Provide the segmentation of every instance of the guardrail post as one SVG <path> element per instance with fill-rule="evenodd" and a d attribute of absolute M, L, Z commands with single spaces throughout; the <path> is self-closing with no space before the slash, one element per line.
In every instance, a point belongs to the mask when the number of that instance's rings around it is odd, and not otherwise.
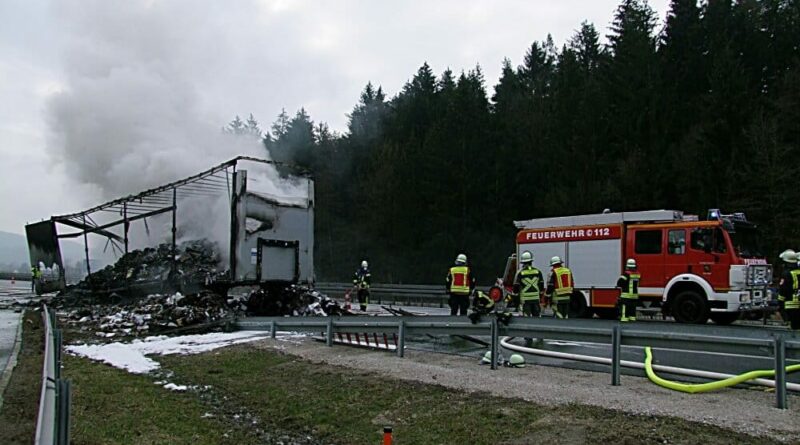
<path fill-rule="evenodd" d="M 499 341 L 498 336 L 498 323 L 496 317 L 492 317 L 491 320 L 490 330 L 491 334 L 491 370 L 497 370 L 498 346 Z"/>
<path fill-rule="evenodd" d="M 787 407 L 786 371 L 785 348 L 784 338 L 781 336 L 776 336 L 774 340 L 775 373 L 776 407 L 780 409 L 786 409 Z"/>
<path fill-rule="evenodd" d="M 327 346 L 332 346 L 333 344 L 333 319 L 329 317 L 327 324 L 326 342 Z"/>
<path fill-rule="evenodd" d="M 58 405 L 57 409 L 58 413 L 57 422 L 57 436 L 56 441 L 58 445 L 69 445 L 70 427 L 69 422 L 70 414 L 71 392 L 71 385 L 69 380 L 59 380 L 58 383 L 59 388 L 58 393 Z"/>
<path fill-rule="evenodd" d="M 398 340 L 396 348 L 397 350 L 397 356 L 401 358 L 404 357 L 405 330 L 405 322 L 400 320 L 398 327 Z"/>
<path fill-rule="evenodd" d="M 276 322 L 272 321 L 270 327 L 270 335 L 272 339 L 275 339 L 276 337 L 277 330 L 277 326 Z"/>
<path fill-rule="evenodd" d="M 612 331 L 612 372 L 611 370 L 612 378 L 612 386 L 620 386 L 620 364 L 621 342 L 621 328 L 618 324 L 613 326 Z"/>

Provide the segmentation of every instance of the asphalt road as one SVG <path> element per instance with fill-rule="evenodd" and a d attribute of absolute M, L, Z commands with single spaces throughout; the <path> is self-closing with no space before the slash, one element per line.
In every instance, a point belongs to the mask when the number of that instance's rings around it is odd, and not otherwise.
<path fill-rule="evenodd" d="M 22 314 L 10 309 L 3 309 L 12 303 L 17 300 L 28 300 L 33 297 L 30 292 L 30 282 L 13 282 L 5 280 L 0 280 L 0 375 L 3 373 L 8 364 L 11 353 L 13 350 L 18 327 Z"/>

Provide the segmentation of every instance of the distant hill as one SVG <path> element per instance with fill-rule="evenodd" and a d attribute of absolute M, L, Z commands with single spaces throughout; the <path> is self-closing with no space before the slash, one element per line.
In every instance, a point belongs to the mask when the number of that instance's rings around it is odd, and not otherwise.
<path fill-rule="evenodd" d="M 0 269 L 18 269 L 21 264 L 25 264 L 25 271 L 29 266 L 29 255 L 26 237 L 22 235 L 8 232 L 0 231 Z M 65 262 L 69 264 L 81 260 L 84 255 L 83 246 L 77 243 L 69 241 L 61 241 L 62 256 Z"/>

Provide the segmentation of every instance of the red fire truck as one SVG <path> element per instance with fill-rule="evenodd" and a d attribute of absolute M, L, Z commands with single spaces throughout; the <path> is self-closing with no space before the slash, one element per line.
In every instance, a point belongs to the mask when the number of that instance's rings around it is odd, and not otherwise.
<path fill-rule="evenodd" d="M 707 221 L 672 210 L 643 211 L 595 214 L 514 221 L 518 229 L 516 253 L 509 258 L 503 280 L 504 290 L 508 294 L 517 267 L 516 259 L 524 250 L 534 254 L 534 265 L 547 275 L 550 257 L 560 256 L 573 273 L 576 287 L 571 299 L 571 316 L 613 318 L 619 290 L 614 287 L 627 258 L 635 258 L 641 275 L 640 288 L 640 304 L 650 307 L 661 307 L 664 314 L 673 316 L 676 321 L 686 323 L 706 323 L 709 318 L 719 324 L 731 324 L 742 312 L 763 310 L 771 297 L 767 289 L 772 279 L 772 269 L 759 249 L 756 226 L 747 220 L 743 212 L 725 215 L 717 210 L 709 210 Z"/>

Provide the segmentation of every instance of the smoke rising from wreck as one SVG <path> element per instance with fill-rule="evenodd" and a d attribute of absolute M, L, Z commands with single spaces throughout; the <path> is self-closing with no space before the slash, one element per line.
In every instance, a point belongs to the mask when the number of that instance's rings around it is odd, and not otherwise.
<path fill-rule="evenodd" d="M 64 164 L 76 183 L 93 185 L 102 200 L 125 196 L 192 175 L 238 155 L 266 158 L 267 151 L 257 138 L 224 134 L 220 129 L 231 117 L 204 108 L 202 98 L 191 80 L 214 50 L 225 44 L 224 37 L 202 27 L 203 18 L 194 13 L 192 5 L 179 2 L 114 2 L 96 1 L 89 4 L 59 6 L 65 30 L 63 67 L 65 75 L 63 90 L 51 99 L 46 110 L 49 130 L 48 149 L 56 163 Z M 208 238 L 218 243 L 226 257 L 230 213 L 224 193 L 221 198 L 208 200 L 186 199 L 178 203 L 179 234 L 182 239 Z M 248 175 L 256 180 L 260 191 L 279 196 L 306 197 L 305 184 L 280 179 L 275 169 L 261 169 Z M 146 231 L 142 221 L 131 226 L 131 245 L 135 248 L 167 241 L 169 237 L 170 216 L 151 218 Z"/>

